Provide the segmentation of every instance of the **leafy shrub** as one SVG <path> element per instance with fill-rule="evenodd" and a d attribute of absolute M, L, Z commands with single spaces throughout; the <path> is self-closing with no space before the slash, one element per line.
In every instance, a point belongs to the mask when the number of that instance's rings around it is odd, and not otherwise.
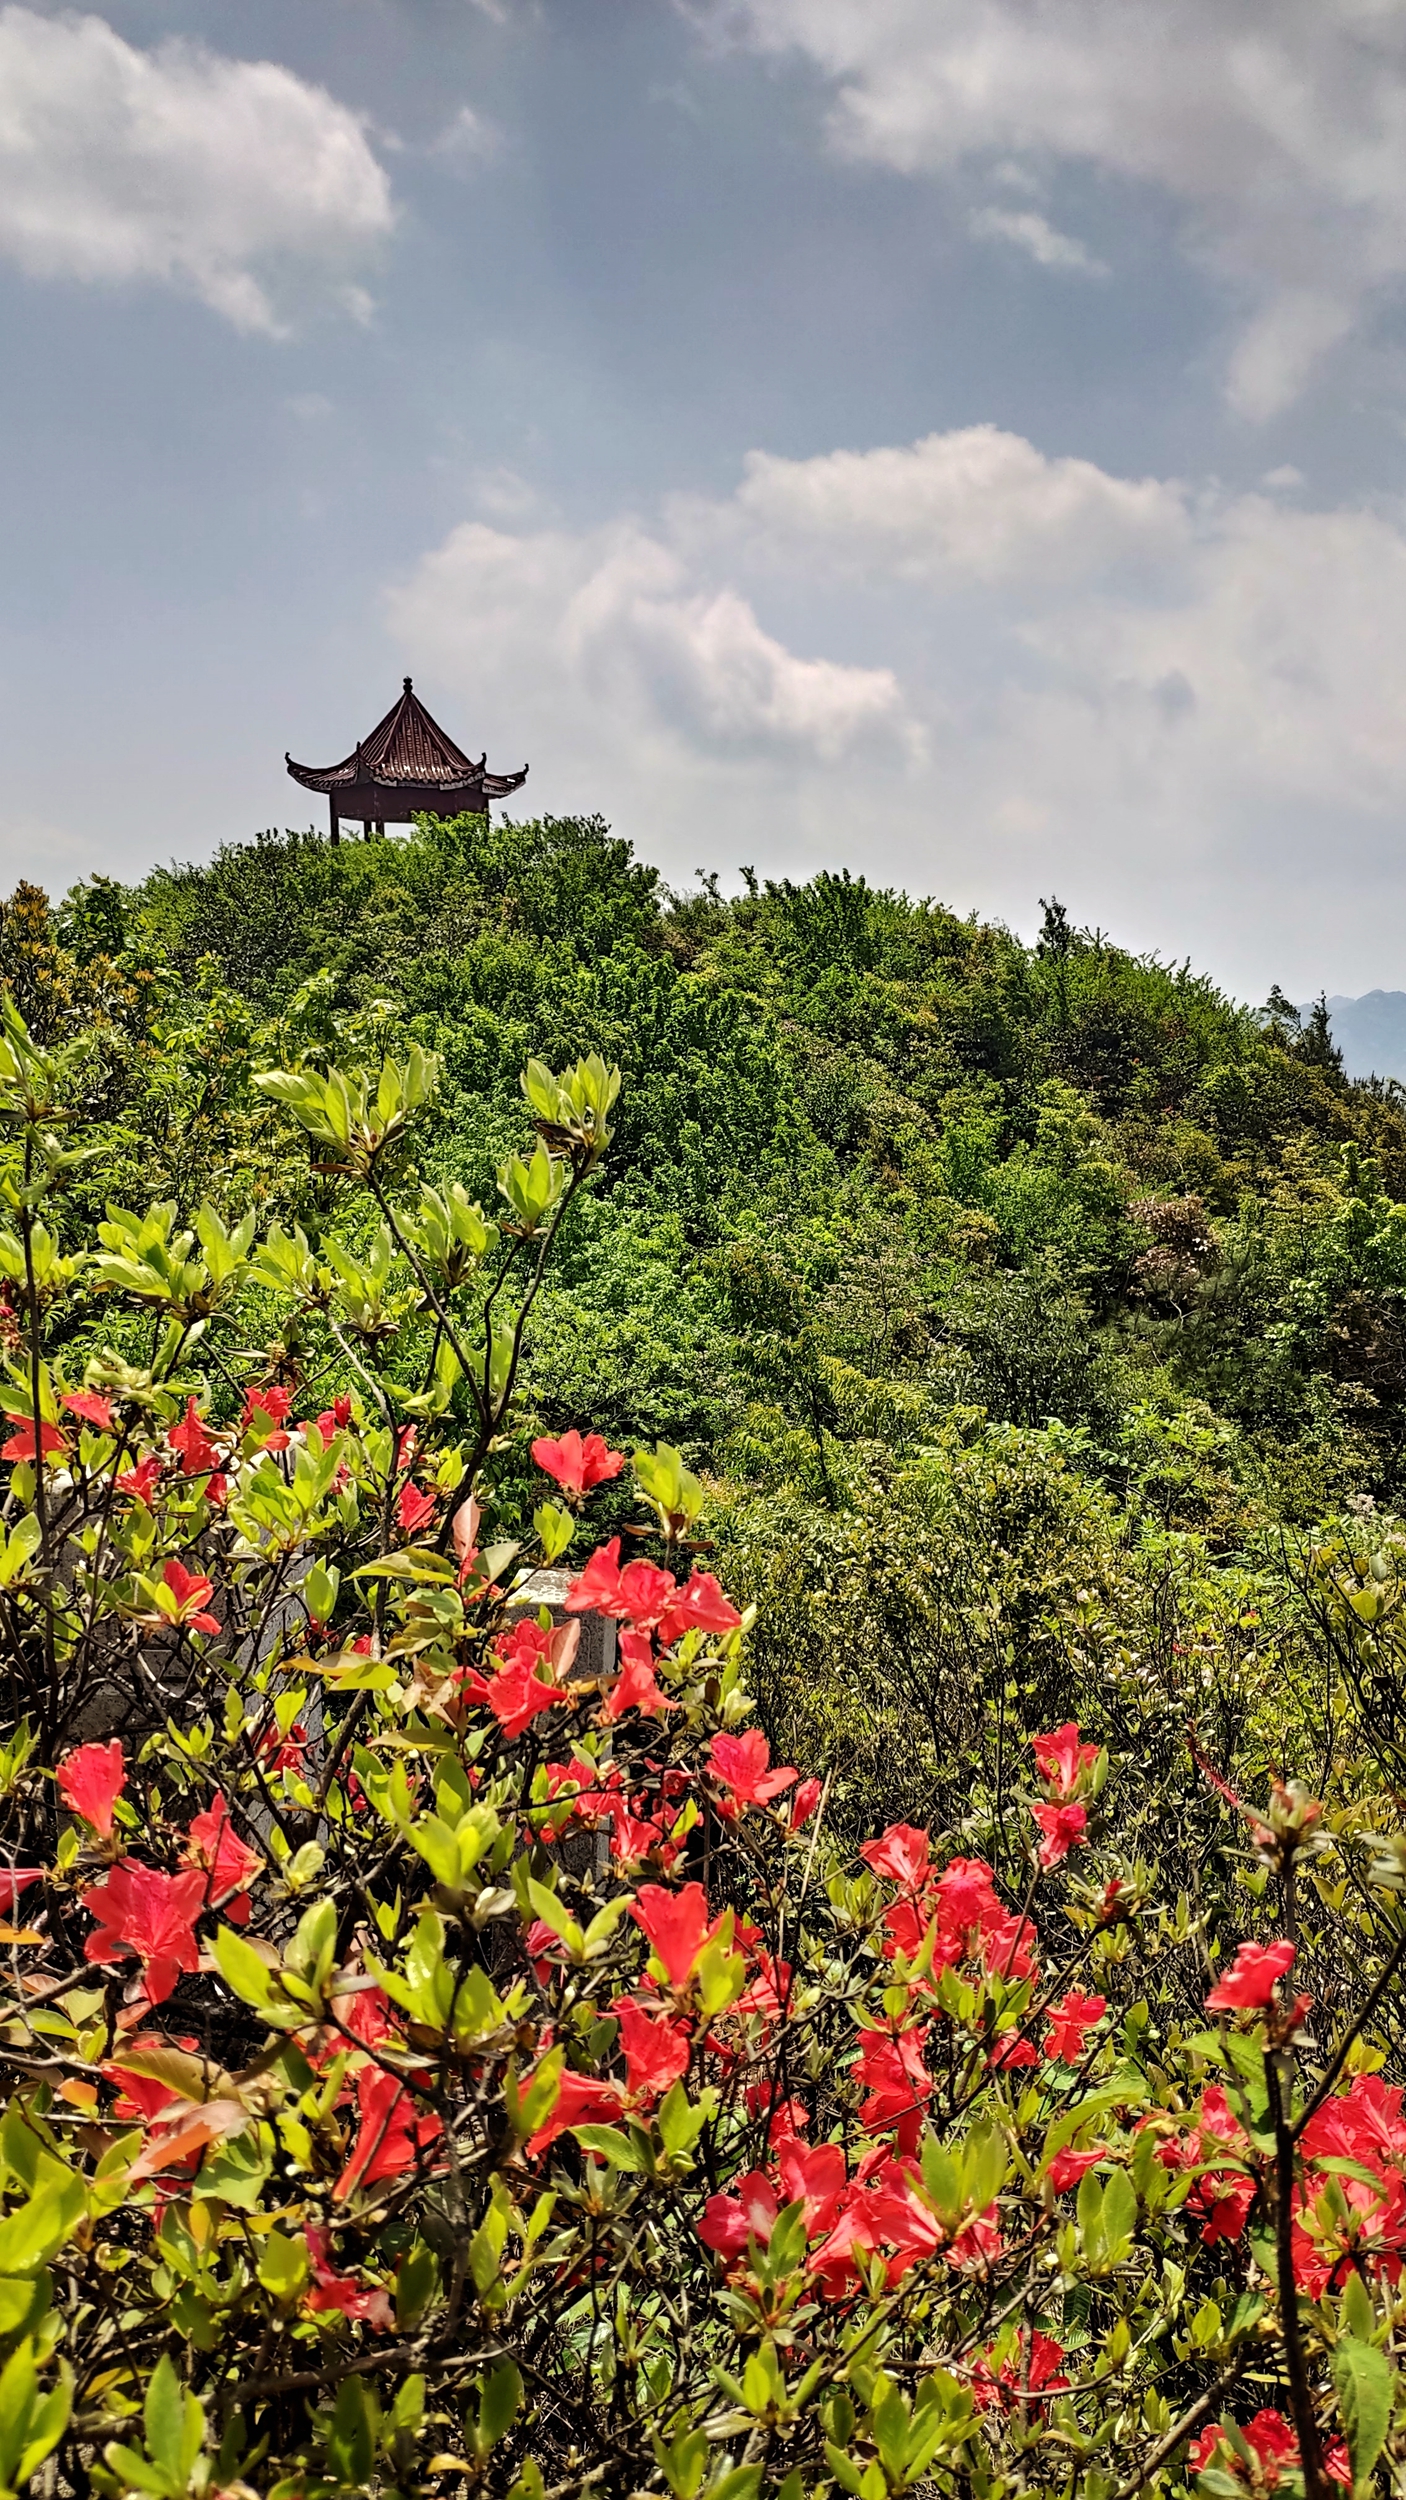
<path fill-rule="evenodd" d="M 65 1200 L 85 1149 L 71 1108 L 83 1045 L 37 1049 L 11 1006 L 0 1053 L 9 1432 L 0 1605 L 11 1705 L 3 1751 L 7 2110 L 0 2131 L 0 2489 L 323 2500 L 349 2493 L 675 2494 L 674 2500 L 1142 2492 L 1365 2489 L 1401 2447 L 1391 2349 L 1406 2228 L 1406 2118 L 1371 2037 L 1402 1957 L 1400 1848 L 1339 1834 L 1368 1981 L 1318 2040 L 1290 1972 L 1326 1829 L 1318 1803 L 1283 1783 L 1238 1817 L 1288 1934 L 1242 1945 L 1206 1997 L 1206 1930 L 1122 1844 L 1109 1755 L 1071 1723 L 1012 1745 L 1005 1873 L 903 1821 L 857 1849 L 833 1835 L 829 1783 L 773 1760 L 745 1688 L 748 1623 L 696 1556 L 703 1487 L 670 1446 L 634 1454 L 635 1558 L 618 1535 L 551 1580 L 624 1455 L 575 1430 L 533 1445 L 553 1492 L 518 1539 L 494 1518 L 521 1350 L 553 1238 L 607 1148 L 615 1078 L 597 1061 L 523 1078 L 538 1144 L 503 1164 L 496 1220 L 452 1190 L 409 1194 L 405 1157 L 436 1075 L 428 1059 L 265 1075 L 347 1205 L 315 1249 L 296 1231 L 112 1209 L 94 1244 L 71 1236 Z M 1340 1640 L 1392 1613 L 1333 1563 Z M 146 1314 L 146 1360 L 107 1348 L 107 1311 Z"/>

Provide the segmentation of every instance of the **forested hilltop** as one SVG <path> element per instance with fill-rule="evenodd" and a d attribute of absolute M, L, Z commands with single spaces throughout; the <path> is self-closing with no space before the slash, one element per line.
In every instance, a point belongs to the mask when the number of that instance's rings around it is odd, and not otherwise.
<path fill-rule="evenodd" d="M 445 1063 L 430 1180 L 455 1176 L 486 1199 L 520 1123 L 519 1068 L 597 1051 L 623 1069 L 617 1135 L 602 1182 L 574 1209 L 528 1345 L 521 1438 L 586 1420 L 620 1444 L 665 1438 L 714 1482 L 709 1530 L 731 1586 L 766 1598 L 758 1670 L 777 1741 L 842 1764 L 863 1809 L 959 1816 L 991 1701 L 1018 1700 L 1029 1725 L 1143 1688 L 1152 1657 L 1171 1750 L 1189 1711 L 1254 1719 L 1253 1698 L 1291 1683 L 1335 1526 L 1392 1510 L 1406 1454 L 1406 1096 L 1345 1079 L 1323 1015 L 1302 1021 L 1279 993 L 1256 1015 L 1190 969 L 1134 958 L 1048 904 L 1038 944 L 847 876 L 676 895 L 596 818 L 493 826 L 467 819 L 368 846 L 273 836 L 126 888 L 98 878 L 53 906 L 26 885 L 2 908 L 0 970 L 39 1038 L 92 1033 L 104 1146 L 78 1184 L 88 1212 L 160 1198 L 298 1220 L 315 1241 L 334 1200 L 284 1116 L 249 1081 L 260 1067 L 371 1058 L 417 1041 Z"/>

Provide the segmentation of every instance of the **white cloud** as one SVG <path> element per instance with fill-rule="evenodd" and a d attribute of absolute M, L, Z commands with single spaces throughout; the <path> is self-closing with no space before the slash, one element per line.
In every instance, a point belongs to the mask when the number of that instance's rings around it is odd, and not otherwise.
<path fill-rule="evenodd" d="M 1048 458 L 1021 437 L 983 424 L 927 437 L 910 446 L 835 452 L 800 461 L 756 451 L 746 457 L 743 482 L 730 505 L 681 505 L 680 527 L 697 535 L 742 536 L 809 570 L 823 563 L 873 579 L 881 574 L 938 588 L 1017 581 L 1067 586 L 1089 573 L 1164 561 L 1184 544 L 1188 525 L 1183 490 L 1158 479 L 1124 480 L 1078 458 Z"/>
<path fill-rule="evenodd" d="M 1090 254 L 1082 242 L 1054 228 L 1042 213 L 1032 210 L 1017 211 L 991 206 L 968 213 L 967 228 L 975 240 L 1007 241 L 1042 267 L 1102 278 L 1110 274 L 1107 264 Z"/>
<path fill-rule="evenodd" d="M 1388 0 L 1086 0 L 794 0 L 692 0 L 691 15 L 714 31 L 773 55 L 800 54 L 832 83 L 831 136 L 840 149 L 913 174 L 1009 176 L 1012 164 L 1042 175 L 1062 163 L 1164 190 L 1182 207 L 1187 246 L 1229 284 L 1247 313 L 1227 379 L 1233 404 L 1258 419 L 1287 404 L 1323 358 L 1406 272 L 1406 10 Z"/>
<path fill-rule="evenodd" d="M 1244 988 L 1399 985 L 1400 825 L 1406 813 L 1406 736 L 1397 657 L 1406 643 L 1406 528 L 1385 510 L 1306 510 L 1263 492 L 1230 497 L 1173 481 L 1121 479 L 985 426 L 901 446 L 794 461 L 754 452 L 732 497 L 673 499 L 649 525 L 630 517 L 591 531 L 465 524 L 396 588 L 388 616 L 403 657 L 502 764 L 533 760 L 532 803 L 601 807 L 672 873 L 754 857 L 772 872 L 843 863 L 1027 923 L 1041 891 L 1140 944 L 1194 953 Z"/>
<path fill-rule="evenodd" d="M 493 161 L 503 152 L 503 134 L 497 126 L 467 103 L 461 106 L 433 143 L 432 153 L 461 168 Z"/>
<path fill-rule="evenodd" d="M 355 276 L 394 223 L 390 190 L 358 117 L 319 88 L 274 63 L 237 61 L 176 40 L 147 53 L 130 45 L 97 15 L 45 17 L 23 6 L 0 7 L 0 251 L 31 276 L 101 283 L 156 281 L 195 296 L 244 330 L 277 332 L 303 302 L 330 297 L 361 319 L 370 305 Z"/>
<path fill-rule="evenodd" d="M 651 746 L 718 758 L 833 762 L 857 747 L 912 751 L 915 735 L 891 671 L 800 657 L 763 630 L 749 601 L 730 586 L 707 586 L 691 575 L 677 551 L 628 520 L 578 537 L 558 530 L 510 534 L 479 523 L 462 524 L 391 598 L 392 627 L 404 644 L 430 650 L 440 670 L 461 670 L 506 707 L 523 686 L 547 736 L 571 720 L 595 742 L 645 738 Z"/>

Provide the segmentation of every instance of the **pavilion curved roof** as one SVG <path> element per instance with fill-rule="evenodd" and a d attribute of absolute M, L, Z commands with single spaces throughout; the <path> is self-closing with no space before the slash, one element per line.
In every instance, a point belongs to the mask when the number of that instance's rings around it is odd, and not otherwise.
<path fill-rule="evenodd" d="M 342 788 L 374 786 L 392 792 L 399 788 L 441 792 L 447 796 L 468 791 L 491 799 L 507 795 L 523 786 L 528 768 L 512 774 L 493 774 L 486 770 L 486 754 L 475 761 L 467 756 L 438 724 L 415 695 L 410 677 L 405 677 L 401 697 L 362 742 L 339 763 L 325 767 L 304 766 L 285 754 L 287 770 L 302 786 L 326 793 Z"/>

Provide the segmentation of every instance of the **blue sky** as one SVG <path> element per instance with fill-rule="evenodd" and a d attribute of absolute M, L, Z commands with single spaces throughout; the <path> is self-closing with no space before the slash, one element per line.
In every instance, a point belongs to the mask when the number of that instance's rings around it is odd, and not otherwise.
<path fill-rule="evenodd" d="M 0 5 L 0 715 L 4 878 L 135 872 L 308 814 L 281 756 L 331 761 L 384 711 L 406 670 L 453 734 L 504 770 L 529 761 L 534 806 L 603 812 L 674 880 L 845 865 L 1032 928 L 1046 892 L 1136 946 L 1192 956 L 1245 996 L 1406 986 L 1406 357 L 1406 10 L 1399 0 L 906 0 L 165 0 L 115 1 L 103 14 Z"/>

